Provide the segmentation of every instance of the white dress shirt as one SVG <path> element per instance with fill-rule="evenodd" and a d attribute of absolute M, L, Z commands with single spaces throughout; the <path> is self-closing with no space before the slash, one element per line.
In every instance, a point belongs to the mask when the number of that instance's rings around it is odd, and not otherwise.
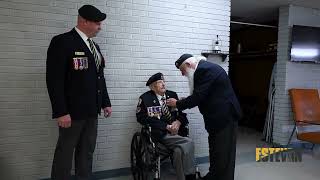
<path fill-rule="evenodd" d="M 88 38 L 86 34 L 81 31 L 81 30 L 76 27 L 75 28 L 75 29 L 83 40 L 87 46 L 91 53 L 92 53 L 92 51 L 90 47 L 90 45 L 88 39 L 91 39 L 89 38 Z M 99 59 L 101 60 L 101 55 L 99 51 L 97 49 L 95 45 L 94 46 L 94 47 L 96 51 L 97 52 L 98 52 L 97 54 Z"/>

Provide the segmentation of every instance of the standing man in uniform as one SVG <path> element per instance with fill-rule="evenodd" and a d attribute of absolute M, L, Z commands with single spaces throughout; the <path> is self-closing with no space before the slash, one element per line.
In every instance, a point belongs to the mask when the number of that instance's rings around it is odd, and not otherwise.
<path fill-rule="evenodd" d="M 150 90 L 141 95 L 137 106 L 137 110 L 136 114 L 138 122 L 144 125 L 148 124 L 152 129 L 151 131 L 152 137 L 162 144 L 167 148 L 173 152 L 173 165 L 176 170 L 178 180 L 196 180 L 195 170 L 194 153 L 194 144 L 191 138 L 185 137 L 188 133 L 185 127 L 188 123 L 185 113 L 174 108 L 171 108 L 166 105 L 166 99 L 170 98 L 179 99 L 176 93 L 172 91 L 166 90 L 164 78 L 162 73 L 156 73 L 149 78 L 145 86 L 149 86 Z"/>
<path fill-rule="evenodd" d="M 181 71 L 182 75 L 188 77 L 191 95 L 184 99 L 178 100 L 171 98 L 167 100 L 168 106 L 176 107 L 180 110 L 189 109 L 198 105 L 200 112 L 203 116 L 205 127 L 209 135 L 208 139 L 209 147 L 210 166 L 208 174 L 203 178 L 206 180 L 233 180 L 234 178 L 236 144 L 237 122 L 241 115 L 240 106 L 237 99 L 227 74 L 219 65 L 195 58 L 190 54 L 183 54 L 175 63 L 176 67 Z"/>
<path fill-rule="evenodd" d="M 112 110 L 110 100 L 107 90 L 104 76 L 105 60 L 102 55 L 99 47 L 91 38 L 96 36 L 101 29 L 101 24 L 107 15 L 91 5 L 84 5 L 78 10 L 78 14 L 77 26 L 69 32 L 55 36 L 52 39 L 47 52 L 46 77 L 47 87 L 52 107 L 52 117 L 56 120 L 59 127 L 59 136 L 55 151 L 52 167 L 51 180 L 71 180 L 70 172 L 72 167 L 73 152 L 75 157 L 75 175 L 78 180 L 85 180 L 89 179 L 92 171 L 92 160 L 97 138 L 97 118 L 103 108 L 105 117 L 110 117 Z"/>

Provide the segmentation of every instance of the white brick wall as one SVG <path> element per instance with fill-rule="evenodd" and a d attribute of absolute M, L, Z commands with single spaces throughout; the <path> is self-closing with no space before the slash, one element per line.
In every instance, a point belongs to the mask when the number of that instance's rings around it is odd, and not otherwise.
<path fill-rule="evenodd" d="M 187 83 L 174 66 L 174 61 L 184 52 L 199 54 L 203 50 L 211 49 L 213 41 L 218 33 L 222 41 L 222 50 L 229 51 L 230 0 L 200 0 L 196 2 L 189 0 L 84 0 L 0 0 L 0 111 L 1 117 L 0 136 L 0 166 L 1 172 L 0 179 L 35 179 L 49 177 L 55 144 L 57 137 L 57 129 L 55 121 L 51 120 L 51 109 L 45 85 L 45 62 L 47 48 L 52 36 L 68 31 L 75 26 L 78 7 L 86 3 L 95 5 L 101 10 L 107 13 L 107 19 L 104 23 L 102 31 L 96 39 L 102 49 L 107 61 L 107 66 L 105 73 L 107 84 L 113 107 L 112 117 L 108 119 L 99 118 L 99 128 L 97 144 L 94 160 L 94 171 L 98 171 L 121 168 L 129 166 L 129 157 L 130 143 L 133 133 L 139 129 L 135 119 L 135 109 L 139 95 L 147 90 L 144 83 L 150 75 L 160 71 L 166 75 L 168 89 L 177 91 L 180 96 L 186 96 L 188 91 Z M 188 110 L 191 123 L 191 137 L 196 141 L 196 156 L 208 156 L 207 136 L 205 132 L 202 118 L 197 109 Z M 227 61 L 221 64 L 227 71 L 228 67 Z"/>
<path fill-rule="evenodd" d="M 320 65 L 311 63 L 303 63 L 289 62 L 290 54 L 291 30 L 293 25 L 300 25 L 320 27 L 319 17 L 320 19 L 320 10 L 300 7 L 289 5 L 291 6 L 279 8 L 279 21 L 278 44 L 278 50 L 276 84 L 276 95 L 275 120 L 274 139 L 276 143 L 285 144 L 287 143 L 289 137 L 293 127 L 293 117 L 291 107 L 291 103 L 288 94 L 288 90 L 291 88 L 320 88 Z"/>

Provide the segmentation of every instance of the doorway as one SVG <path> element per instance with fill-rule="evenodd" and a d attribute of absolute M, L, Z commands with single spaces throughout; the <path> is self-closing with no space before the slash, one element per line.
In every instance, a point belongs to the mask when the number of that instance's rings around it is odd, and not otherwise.
<path fill-rule="evenodd" d="M 249 25 L 231 24 L 230 39 L 229 74 L 231 82 L 239 100 L 243 113 L 243 118 L 239 121 L 239 125 L 254 129 L 262 133 L 264 126 L 269 102 L 268 95 L 272 70 L 277 58 L 277 38 L 278 32 L 277 28 Z"/>

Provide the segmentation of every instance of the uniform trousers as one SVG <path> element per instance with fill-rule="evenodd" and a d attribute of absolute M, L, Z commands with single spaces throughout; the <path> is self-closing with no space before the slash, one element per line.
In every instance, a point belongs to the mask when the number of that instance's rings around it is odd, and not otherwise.
<path fill-rule="evenodd" d="M 209 173 L 206 175 L 205 180 L 234 180 L 236 149 L 237 126 L 237 122 L 228 122 L 227 126 L 220 130 L 216 131 L 208 131 L 209 154 L 210 164 Z"/>
<path fill-rule="evenodd" d="M 193 174 L 195 173 L 195 169 L 194 148 L 194 144 L 191 138 L 168 134 L 158 141 L 162 144 L 167 148 L 173 152 L 173 165 L 176 170 L 177 176 L 177 180 L 185 180 L 185 175 Z"/>
<path fill-rule="evenodd" d="M 70 172 L 72 167 L 73 154 L 74 155 L 75 169 L 75 175 L 77 180 L 89 180 L 92 173 L 92 167 L 93 153 L 95 149 L 97 134 L 97 118 L 90 118 L 85 120 L 72 120 L 71 127 L 67 128 L 63 128 L 59 127 L 59 135 L 56 147 L 52 166 L 51 177 L 52 180 L 71 180 L 71 176 Z"/>

